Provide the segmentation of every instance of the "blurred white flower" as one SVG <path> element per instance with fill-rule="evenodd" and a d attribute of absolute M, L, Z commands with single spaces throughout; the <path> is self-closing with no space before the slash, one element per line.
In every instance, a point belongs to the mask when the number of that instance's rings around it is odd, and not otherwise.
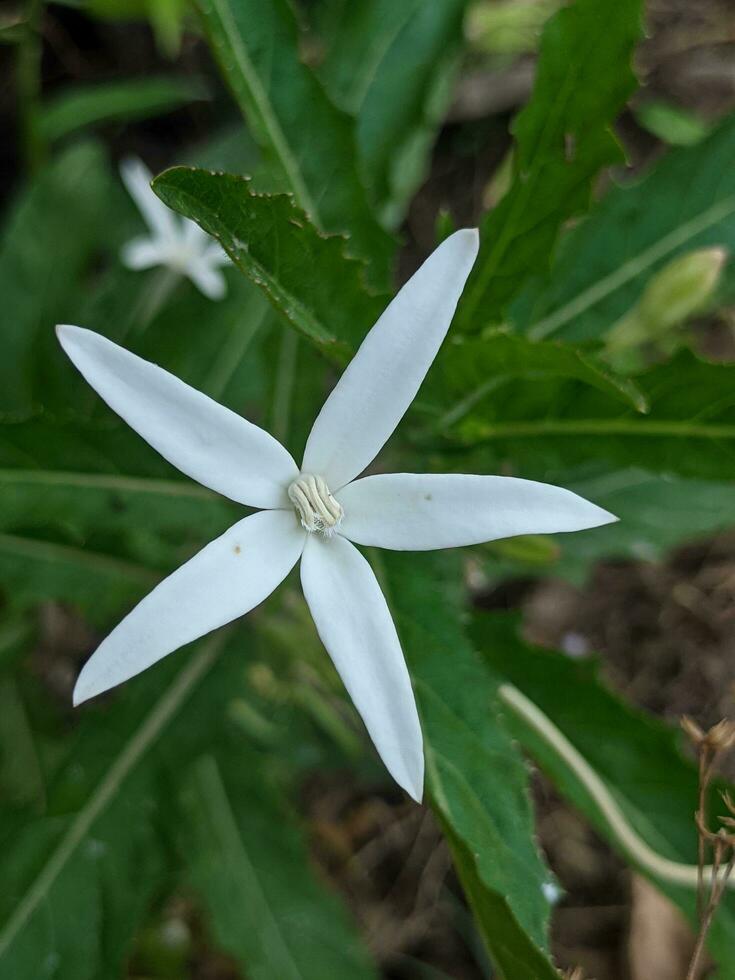
<path fill-rule="evenodd" d="M 542 883 L 542 893 L 544 897 L 551 906 L 556 905 L 562 897 L 563 893 L 560 887 L 554 882 L 549 881 Z"/>
<path fill-rule="evenodd" d="M 564 634 L 561 641 L 561 650 L 572 658 L 583 658 L 589 655 L 590 651 L 589 643 L 586 637 L 582 634 L 576 631 L 569 631 Z"/>
<path fill-rule="evenodd" d="M 239 521 L 156 587 L 103 642 L 82 670 L 73 696 L 76 704 L 121 683 L 181 646 L 248 612 L 274 590 L 300 558 L 302 588 L 318 631 L 387 768 L 399 784 L 418 801 L 422 798 L 424 766 L 422 736 L 410 680 L 392 618 L 376 577 L 354 544 L 400 550 L 427 550 L 462 546 L 515 535 L 570 531 L 606 524 L 616 518 L 565 489 L 531 481 L 496 476 L 392 474 L 357 478 L 376 456 L 411 404 L 443 340 L 478 251 L 478 232 L 464 229 L 448 238 L 400 291 L 371 330 L 319 413 L 308 439 L 301 468 L 272 436 L 161 369 L 91 332 L 71 325 L 58 327 L 59 340 L 71 360 L 104 400 L 167 460 L 204 486 L 260 511 Z"/>
<path fill-rule="evenodd" d="M 120 169 L 124 183 L 149 228 L 150 235 L 138 237 L 125 244 L 121 253 L 121 260 L 129 269 L 142 270 L 157 266 L 163 266 L 180 275 L 188 277 L 204 295 L 213 300 L 222 299 L 226 293 L 226 281 L 220 267 L 229 263 L 229 259 L 218 243 L 214 240 L 194 222 L 175 214 L 158 198 L 151 188 L 152 174 L 141 160 L 131 158 L 124 161 Z"/>

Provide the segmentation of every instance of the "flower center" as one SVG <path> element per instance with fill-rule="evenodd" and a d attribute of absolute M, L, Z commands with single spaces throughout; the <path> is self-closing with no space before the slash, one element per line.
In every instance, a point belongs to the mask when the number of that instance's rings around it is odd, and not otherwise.
<path fill-rule="evenodd" d="M 310 532 L 319 531 L 329 536 L 334 532 L 342 520 L 344 512 L 342 507 L 332 495 L 323 477 L 310 474 L 303 474 L 288 487 L 288 496 L 298 513 L 303 527 Z"/>

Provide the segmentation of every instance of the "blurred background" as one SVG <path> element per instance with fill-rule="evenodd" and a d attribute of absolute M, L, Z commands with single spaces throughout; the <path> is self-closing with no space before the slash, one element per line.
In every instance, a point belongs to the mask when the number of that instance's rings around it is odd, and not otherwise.
<path fill-rule="evenodd" d="M 191 160 L 240 173 L 249 171 L 253 152 L 228 94 L 183 0 L 69 0 L 57 3 L 3 1 L 0 10 L 0 205 L 9 214 L 29 177 L 82 135 L 103 143 L 115 163 L 129 156 L 142 158 L 153 172 Z M 474 603 L 481 609 L 519 611 L 527 639 L 580 660 L 599 652 L 604 679 L 630 702 L 674 723 L 686 713 L 705 727 L 732 713 L 735 684 L 735 534 L 704 535 L 665 554 L 600 562 L 572 581 L 534 572 L 534 560 L 544 566 L 544 553 L 526 556 L 522 574 L 510 553 L 498 550 L 495 561 L 467 573 Z M 384 978 L 475 979 L 491 974 L 452 868 L 447 847 L 430 811 L 409 805 L 380 779 L 353 778 L 351 767 L 327 766 L 299 780 L 299 815 L 317 877 L 342 896 Z M 401 278 L 405 278 L 436 241 L 440 221 L 459 226 L 476 224 L 480 213 L 499 199 L 508 183 L 510 124 L 531 93 L 540 31 L 559 4 L 554 0 L 483 0 L 468 3 L 446 93 L 437 96 L 441 117 L 437 140 L 401 227 Z M 667 980 L 682 976 L 691 939 L 684 924 L 655 891 L 627 870 L 589 826 L 538 773 L 533 782 L 539 841 L 561 888 L 552 919 L 553 948 L 560 964 L 601 980 Z M 649 167 L 667 148 L 694 144 L 735 107 L 735 4 L 729 0 L 650 0 L 635 65 L 642 85 L 615 125 L 630 163 L 602 177 L 595 193 L 603 196 L 607 183 Z M 69 696 L 79 668 L 98 636 L 97 627 L 64 603 L 43 600 L 23 623 L 23 661 L 34 686 L 29 702 L 7 683 L 0 687 L 0 787 L 7 800 L 33 795 L 37 752 L 53 756 L 55 732 L 75 729 Z M 235 959 L 219 949 L 193 887 L 169 882 L 147 896 L 148 912 L 128 958 L 126 980 L 246 980 Z M 350 0 L 299 2 L 302 57 L 318 69 L 331 23 L 352 16 Z M 725 306 L 691 321 L 695 348 L 716 360 L 735 360 L 735 308 Z M 254 663 L 249 681 L 259 693 L 280 703 L 295 696 L 267 665 Z M 78 229 L 69 213 L 50 230 L 60 255 Z M 121 226 L 110 227 L 111 249 L 128 235 L 133 211 L 117 208 Z M 344 743 L 355 737 L 338 712 L 320 719 Z M 296 607 L 270 624 L 276 641 L 303 612 Z M 263 370 L 243 380 L 251 402 L 263 395 Z M 273 718 L 248 716 L 244 706 L 242 725 L 269 728 Z M 36 113 L 35 141 L 24 138 L 29 112 Z M 308 657 L 297 682 L 308 692 L 311 667 Z M 285 354 L 274 346 L 265 351 L 260 368 Z M 276 430 L 285 409 L 270 401 Z M 40 62 L 40 93 L 34 90 L 33 64 Z M 29 41 L 25 29 L 29 18 L 36 30 Z M 21 717 L 27 710 L 34 719 L 26 728 Z"/>

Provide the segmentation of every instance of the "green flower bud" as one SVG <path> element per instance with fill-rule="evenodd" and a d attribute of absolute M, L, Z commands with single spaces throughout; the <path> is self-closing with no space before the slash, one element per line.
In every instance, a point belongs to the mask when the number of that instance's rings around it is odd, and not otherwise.
<path fill-rule="evenodd" d="M 523 535 L 491 542 L 485 547 L 499 559 L 508 560 L 525 564 L 541 566 L 554 564 L 560 558 L 560 545 L 553 539 L 544 535 Z"/>
<path fill-rule="evenodd" d="M 674 349 L 679 341 L 672 333 L 693 315 L 705 309 L 715 291 L 728 254 L 723 247 L 711 247 L 693 251 L 675 258 L 660 270 L 650 281 L 636 306 L 614 326 L 607 336 L 605 344 L 605 353 L 616 358 L 624 351 L 629 355 L 622 360 L 636 362 L 638 349 L 648 346 L 663 353 Z"/>
<path fill-rule="evenodd" d="M 647 287 L 639 304 L 639 315 L 656 331 L 664 331 L 683 322 L 690 316 L 704 308 L 714 292 L 727 257 L 727 251 L 719 246 L 699 250 L 677 257 L 656 274 Z"/>

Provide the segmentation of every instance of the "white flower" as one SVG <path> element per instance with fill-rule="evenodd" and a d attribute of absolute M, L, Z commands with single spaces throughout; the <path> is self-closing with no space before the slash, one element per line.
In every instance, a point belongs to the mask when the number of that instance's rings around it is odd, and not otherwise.
<path fill-rule="evenodd" d="M 220 266 L 230 263 L 227 255 L 215 241 L 194 222 L 175 214 L 159 199 L 150 187 L 152 175 L 143 162 L 136 159 L 127 159 L 121 165 L 121 176 L 130 194 L 149 228 L 150 236 L 134 238 L 123 247 L 121 257 L 123 264 L 136 271 L 160 265 L 188 278 L 204 295 L 213 300 L 222 299 L 226 293 L 226 282 Z"/>
<path fill-rule="evenodd" d="M 400 550 L 451 548 L 516 535 L 578 530 L 608 523 L 616 518 L 567 490 L 531 481 L 496 476 L 391 474 L 356 478 L 373 460 L 408 409 L 443 340 L 478 250 L 478 232 L 464 229 L 445 241 L 395 297 L 364 341 L 318 415 L 308 439 L 301 468 L 272 436 L 161 369 L 91 332 L 71 325 L 58 327 L 59 340 L 71 360 L 112 409 L 176 467 L 208 488 L 260 511 L 241 520 L 157 586 L 103 642 L 81 672 L 73 697 L 76 704 L 123 682 L 181 646 L 242 615 L 266 599 L 301 557 L 301 584 L 317 630 L 390 773 L 413 798 L 421 800 L 424 767 L 421 731 L 410 680 L 391 614 L 373 572 L 354 544 Z"/>

